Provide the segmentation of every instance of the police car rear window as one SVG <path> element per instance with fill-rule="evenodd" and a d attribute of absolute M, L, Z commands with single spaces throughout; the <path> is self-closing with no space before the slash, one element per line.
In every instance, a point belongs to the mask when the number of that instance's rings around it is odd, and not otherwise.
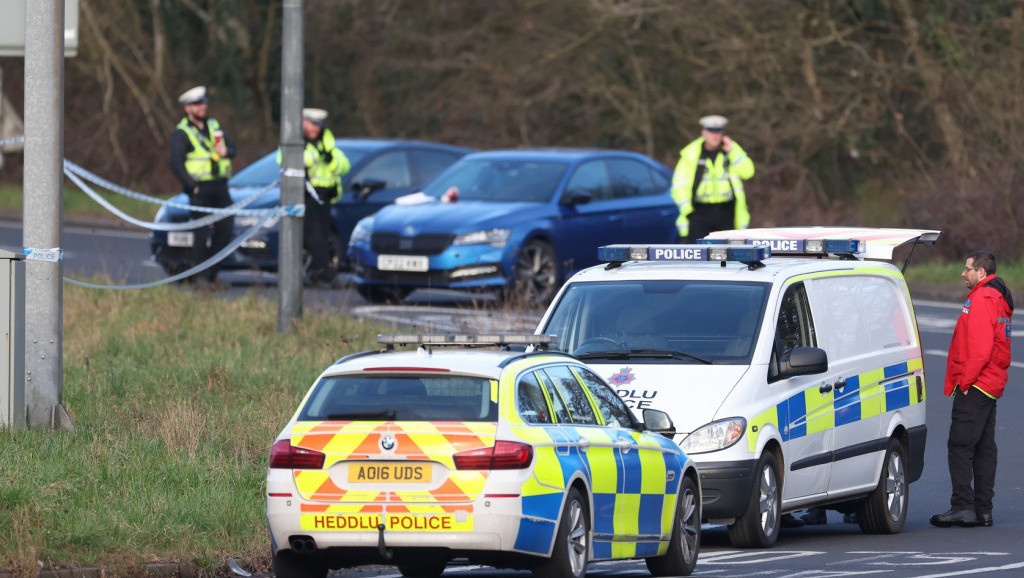
<path fill-rule="evenodd" d="M 689 280 L 634 280 L 630 281 L 605 281 L 598 283 L 575 283 L 569 286 L 554 308 L 551 318 L 541 332 L 556 336 L 559 350 L 593 359 L 602 357 L 609 360 L 626 359 L 631 363 L 688 363 L 749 364 L 763 318 L 770 285 L 766 283 Z"/>
<path fill-rule="evenodd" d="M 475 376 L 437 375 L 380 374 L 382 375 L 325 377 L 317 385 L 299 416 L 300 421 L 336 420 L 367 421 L 497 421 L 497 404 L 491 401 L 491 380 Z"/>

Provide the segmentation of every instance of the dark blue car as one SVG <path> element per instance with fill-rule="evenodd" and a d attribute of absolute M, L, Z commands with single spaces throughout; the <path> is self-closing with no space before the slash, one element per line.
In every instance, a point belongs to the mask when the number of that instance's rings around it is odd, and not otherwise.
<path fill-rule="evenodd" d="M 542 306 L 549 302 L 564 279 L 579 270 L 597 263 L 597 246 L 618 243 L 673 243 L 678 238 L 674 223 L 679 212 L 670 195 L 671 171 L 665 166 L 641 154 L 613 150 L 537 149 L 479 152 L 465 156 L 429 182 L 420 194 L 409 196 L 358 222 L 348 250 L 359 295 L 372 302 L 400 301 L 417 288 L 441 288 L 497 291 L 502 299 L 525 306 Z"/>
<path fill-rule="evenodd" d="M 343 195 L 332 208 L 332 242 L 338 270 L 347 270 L 346 250 L 349 237 L 356 223 L 399 197 L 407 194 L 469 152 L 471 149 L 427 142 L 384 139 L 337 139 L 336 144 L 351 161 L 351 169 L 343 178 Z M 279 234 L 278 226 L 265 229 L 247 241 L 222 263 L 225 269 L 256 269 L 276 272 Z M 169 275 L 184 271 L 193 265 L 190 258 L 192 235 L 191 231 L 173 232 L 155 231 L 150 234 L 152 258 L 158 262 Z M 279 180 L 280 172 L 275 150 L 241 170 L 229 180 L 229 188 L 233 203 L 256 193 Z M 183 222 L 189 220 L 189 211 L 163 206 L 154 218 L 158 222 Z M 267 208 L 279 205 L 280 187 L 274 186 L 246 208 Z M 236 236 L 257 223 L 257 217 L 235 217 Z M 188 198 L 183 193 L 171 198 L 173 202 L 188 205 Z"/>

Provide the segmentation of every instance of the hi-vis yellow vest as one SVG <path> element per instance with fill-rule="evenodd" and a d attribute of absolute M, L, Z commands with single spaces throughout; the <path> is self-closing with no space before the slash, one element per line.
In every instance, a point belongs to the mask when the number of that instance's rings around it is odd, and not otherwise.
<path fill-rule="evenodd" d="M 339 199 L 342 191 L 340 178 L 350 170 L 350 161 L 341 149 L 337 148 L 334 135 L 329 129 L 324 128 L 320 137 L 317 141 L 306 141 L 303 156 L 307 179 L 310 185 L 319 189 L 335 189 L 336 193 L 331 199 L 323 199 L 331 204 Z M 279 148 L 277 155 L 278 165 L 282 162 L 282 152 Z M 328 152 L 327 160 L 321 155 L 321 150 Z"/>
<path fill-rule="evenodd" d="M 734 141 L 729 154 L 724 152 L 716 157 L 716 162 L 706 165 L 694 199 L 694 179 L 704 142 L 704 138 L 700 137 L 681 150 L 680 159 L 675 169 L 672 185 L 672 196 L 681 211 L 676 224 L 680 236 L 687 236 L 689 232 L 689 216 L 693 211 L 693 202 L 704 203 L 722 203 L 735 199 L 734 226 L 737 230 L 749 227 L 750 217 L 742 181 L 754 176 L 754 164 L 741 147 Z"/>
<path fill-rule="evenodd" d="M 195 126 L 190 123 L 186 117 L 181 120 L 176 128 L 181 129 L 187 136 L 192 146 L 192 150 L 186 153 L 184 166 L 187 173 L 197 182 L 208 181 L 224 178 L 225 179 L 231 177 L 231 160 L 227 158 L 215 158 L 214 143 L 212 135 L 221 130 L 218 122 L 214 118 L 206 121 L 209 137 L 200 133 Z"/>

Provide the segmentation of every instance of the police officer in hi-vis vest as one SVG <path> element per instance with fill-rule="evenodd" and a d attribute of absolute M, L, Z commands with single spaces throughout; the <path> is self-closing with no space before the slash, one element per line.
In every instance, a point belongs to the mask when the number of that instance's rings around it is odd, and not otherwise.
<path fill-rule="evenodd" d="M 181 94 L 178 100 L 183 105 L 186 116 L 179 122 L 171 136 L 171 150 L 170 167 L 182 185 L 193 206 L 223 208 L 232 204 L 228 189 L 228 179 L 231 175 L 231 160 L 236 152 L 234 144 L 217 120 L 207 117 L 208 103 L 205 86 L 197 86 Z M 192 259 L 196 266 L 228 245 L 233 233 L 234 217 L 228 216 L 215 222 L 211 244 L 207 246 L 209 231 L 206 226 L 193 230 Z M 220 264 L 215 264 L 202 273 L 198 279 L 213 283 L 216 279 Z M 198 219 L 210 213 L 193 211 L 190 218 Z"/>
<path fill-rule="evenodd" d="M 341 177 L 350 170 L 350 162 L 346 155 L 337 147 L 333 133 L 323 125 L 328 113 L 324 109 L 306 108 L 302 112 L 302 129 L 305 143 L 303 158 L 306 175 L 304 200 L 305 214 L 303 221 L 303 243 L 310 259 L 310 265 L 305 281 L 308 285 L 324 287 L 336 287 L 340 285 L 337 279 L 337 272 L 330 262 L 331 240 L 331 226 L 330 213 L 331 205 L 339 199 L 342 191 Z M 279 165 L 283 160 L 280 149 L 277 157 Z"/>
<path fill-rule="evenodd" d="M 691 243 L 716 230 L 745 229 L 749 226 L 750 218 L 742 181 L 752 178 L 755 171 L 753 162 L 739 145 L 723 132 L 728 121 L 724 116 L 712 115 L 701 118 L 702 136 L 693 141 L 680 151 L 680 157 L 673 176 L 672 195 L 680 211 L 676 225 L 681 242 Z"/>

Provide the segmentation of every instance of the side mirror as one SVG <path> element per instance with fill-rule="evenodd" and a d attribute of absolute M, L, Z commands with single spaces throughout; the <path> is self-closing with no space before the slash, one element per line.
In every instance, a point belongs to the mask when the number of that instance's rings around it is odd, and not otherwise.
<path fill-rule="evenodd" d="M 780 372 L 786 377 L 815 374 L 826 372 L 828 369 L 827 353 L 822 349 L 814 347 L 802 347 L 798 346 L 793 348 L 788 360 L 781 362 Z"/>
<path fill-rule="evenodd" d="M 584 189 L 577 188 L 569 190 L 565 193 L 561 201 L 561 204 L 571 206 L 586 204 L 592 200 L 592 196 L 590 192 Z"/>
<path fill-rule="evenodd" d="M 649 408 L 643 410 L 643 418 L 646 429 L 660 434 L 666 437 L 670 438 L 677 432 L 670 417 L 666 412 Z"/>
<path fill-rule="evenodd" d="M 385 181 L 378 179 L 370 179 L 368 178 L 361 182 L 352 182 L 351 187 L 356 193 L 357 197 L 361 199 L 366 197 L 376 191 L 384 189 L 387 184 Z"/>

